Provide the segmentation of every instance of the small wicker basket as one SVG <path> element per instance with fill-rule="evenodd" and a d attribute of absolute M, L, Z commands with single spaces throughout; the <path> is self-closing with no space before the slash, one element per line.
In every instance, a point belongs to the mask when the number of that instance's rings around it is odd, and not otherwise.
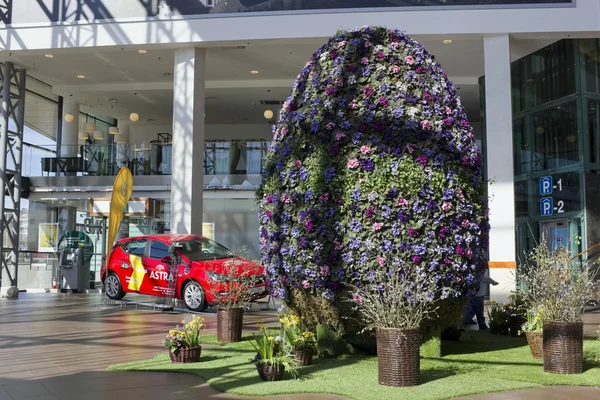
<path fill-rule="evenodd" d="M 583 371 L 583 322 L 569 323 L 561 322 L 543 321 L 543 348 L 544 370 L 545 372 L 561 374 L 581 374 Z"/>
<path fill-rule="evenodd" d="M 301 350 L 297 350 L 293 351 L 293 354 L 298 365 L 299 366 L 308 366 L 313 364 L 313 355 L 314 353 L 312 349 L 303 349 Z"/>
<path fill-rule="evenodd" d="M 283 377 L 286 368 L 282 365 L 277 364 L 275 365 L 271 365 L 263 363 L 257 363 L 256 366 L 258 372 L 261 379 L 264 381 L 272 382 L 273 381 L 280 381 Z"/>
<path fill-rule="evenodd" d="M 176 354 L 169 350 L 169 355 L 172 363 L 192 363 L 199 362 L 201 354 L 201 346 L 197 347 L 191 348 L 181 348 Z"/>
<path fill-rule="evenodd" d="M 525 331 L 525 333 L 530 349 L 532 356 L 536 359 L 543 359 L 543 333 L 535 331 Z"/>
<path fill-rule="evenodd" d="M 241 342 L 243 322 L 243 315 L 244 311 L 243 308 L 232 308 L 230 309 L 218 309 L 217 314 L 217 340 L 220 342 Z"/>
<path fill-rule="evenodd" d="M 419 352 L 420 344 L 420 332 L 418 329 L 412 330 L 388 329 L 380 328 L 377 331 L 377 346 L 378 368 L 379 384 L 387 386 L 404 387 L 419 385 L 420 373 L 420 356 Z"/>

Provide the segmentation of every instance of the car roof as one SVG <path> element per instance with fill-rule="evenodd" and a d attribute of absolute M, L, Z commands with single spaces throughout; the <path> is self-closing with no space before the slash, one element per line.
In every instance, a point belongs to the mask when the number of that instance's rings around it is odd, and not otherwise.
<path fill-rule="evenodd" d="M 122 239 L 118 241 L 119 243 L 126 242 L 132 240 L 146 239 L 147 240 L 158 240 L 170 243 L 178 241 L 192 240 L 197 239 L 207 239 L 204 237 L 199 235 L 189 234 L 153 234 L 151 235 L 144 235 L 126 238 Z"/>

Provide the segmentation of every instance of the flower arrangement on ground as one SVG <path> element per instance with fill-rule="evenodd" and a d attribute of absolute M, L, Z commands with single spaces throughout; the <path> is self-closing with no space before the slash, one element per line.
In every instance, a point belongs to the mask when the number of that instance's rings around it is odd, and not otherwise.
<path fill-rule="evenodd" d="M 254 335 L 251 343 L 257 352 L 257 354 L 254 360 L 259 376 L 266 381 L 277 381 L 282 379 L 285 371 L 287 370 L 289 374 L 296 378 L 297 374 L 297 366 L 295 358 L 291 353 L 291 346 L 282 337 L 278 335 L 278 330 L 274 331 L 267 328 L 263 325 L 259 323 L 259 333 Z"/>
<path fill-rule="evenodd" d="M 279 314 L 284 339 L 292 346 L 292 351 L 298 365 L 303 366 L 312 365 L 314 355 L 316 351 L 317 342 L 316 341 L 316 335 L 312 331 L 305 329 L 301 323 L 301 319 L 295 315 L 288 312 L 283 312 Z"/>
<path fill-rule="evenodd" d="M 291 95 L 284 104 L 265 163 L 263 187 L 257 191 L 262 259 L 274 294 L 282 299 L 312 327 L 320 323 L 341 326 L 346 313 L 347 283 L 359 286 L 372 284 L 381 270 L 412 265 L 416 274 L 427 276 L 427 300 L 434 301 L 436 296 L 463 296 L 478 289 L 486 258 L 487 210 L 481 158 L 457 91 L 433 56 L 419 44 L 399 31 L 375 26 L 338 33 L 314 54 L 296 80 Z"/>
<path fill-rule="evenodd" d="M 194 316 L 191 322 L 186 323 L 182 320 L 183 326 L 169 331 L 168 335 L 163 342 L 168 349 L 172 362 L 177 362 L 186 363 L 199 361 L 201 350 L 201 337 L 205 326 L 203 318 L 198 316 Z"/>
<path fill-rule="evenodd" d="M 547 243 L 542 242 L 531 251 L 526 265 L 522 266 L 520 275 L 523 285 L 522 294 L 529 307 L 543 310 L 543 350 L 544 368 L 546 372 L 570 374 L 583 372 L 583 324 L 581 317 L 588 302 L 595 300 L 597 291 L 597 268 L 593 265 L 581 262 L 577 259 L 572 258 L 564 246 L 552 251 Z"/>
<path fill-rule="evenodd" d="M 359 286 L 352 286 L 353 295 L 350 301 L 365 325 L 365 329 L 375 329 L 377 333 L 377 351 L 379 375 L 379 383 L 388 386 L 413 386 L 419 384 L 420 370 L 420 359 L 419 348 L 421 340 L 420 328 L 423 321 L 436 313 L 435 301 L 430 298 L 431 292 L 427 286 L 429 282 L 426 274 L 417 274 L 418 267 L 413 264 L 407 264 L 402 267 L 393 267 L 377 270 L 374 281 Z M 434 298 L 440 297 L 434 293 Z"/>
<path fill-rule="evenodd" d="M 543 358 L 543 327 L 544 313 L 543 308 L 538 306 L 536 309 L 528 310 L 526 314 L 527 321 L 522 326 L 519 334 L 525 334 L 533 357 L 537 359 Z"/>
<path fill-rule="evenodd" d="M 213 296 L 216 301 L 217 307 L 217 340 L 223 342 L 237 342 L 241 341 L 244 309 L 248 308 L 255 295 L 253 289 L 260 283 L 264 281 L 264 275 L 257 275 L 255 270 L 248 268 L 244 261 L 240 259 L 235 258 L 221 265 L 218 269 L 212 268 L 207 269 L 208 292 Z"/>

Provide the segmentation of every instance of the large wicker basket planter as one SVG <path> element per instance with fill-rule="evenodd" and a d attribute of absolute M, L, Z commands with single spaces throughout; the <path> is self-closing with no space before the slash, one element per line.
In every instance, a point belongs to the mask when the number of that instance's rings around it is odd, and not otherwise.
<path fill-rule="evenodd" d="M 572 323 L 545 321 L 543 323 L 543 348 L 544 370 L 545 372 L 561 374 L 579 374 L 583 372 L 583 322 Z"/>
<path fill-rule="evenodd" d="M 530 349 L 532 356 L 536 359 L 543 359 L 543 333 L 535 331 L 525 331 L 525 333 Z"/>
<path fill-rule="evenodd" d="M 297 350 L 293 351 L 293 354 L 298 365 L 299 366 L 308 366 L 313 364 L 313 355 L 314 353 L 312 349 L 303 349 L 301 350 Z"/>
<path fill-rule="evenodd" d="M 264 381 L 280 381 L 283 377 L 286 368 L 282 365 L 276 364 L 278 365 L 272 365 L 261 363 L 257 363 L 256 367 L 260 377 Z"/>
<path fill-rule="evenodd" d="M 241 342 L 243 321 L 243 308 L 233 308 L 231 309 L 218 309 L 217 314 L 217 340 L 220 342 Z"/>
<path fill-rule="evenodd" d="M 379 328 L 377 331 L 377 347 L 378 369 L 379 384 L 387 386 L 404 387 L 419 385 L 420 373 L 420 356 L 419 352 L 420 342 L 420 330 L 411 330 L 389 329 Z"/>
<path fill-rule="evenodd" d="M 181 348 L 176 354 L 169 350 L 169 355 L 172 363 L 192 363 L 199 362 L 201 354 L 201 346 L 193 348 Z"/>

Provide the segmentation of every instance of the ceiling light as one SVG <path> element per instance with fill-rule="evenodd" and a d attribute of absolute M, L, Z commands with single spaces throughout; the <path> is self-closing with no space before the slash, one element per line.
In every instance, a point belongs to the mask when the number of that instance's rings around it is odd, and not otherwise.
<path fill-rule="evenodd" d="M 54 55 L 52 54 L 45 54 L 45 57 L 50 59 L 54 57 Z"/>
<path fill-rule="evenodd" d="M 263 116 L 264 114 L 264 117 L 268 120 L 272 119 L 274 115 L 273 111 L 269 110 L 265 110 Z"/>
<path fill-rule="evenodd" d="M 86 140 L 89 138 L 89 134 L 88 134 L 84 132 L 79 132 L 79 139 Z"/>
<path fill-rule="evenodd" d="M 86 78 L 84 77 L 86 76 L 79 74 L 81 75 L 77 75 L 77 78 L 82 79 Z"/>
<path fill-rule="evenodd" d="M 443 41 L 444 44 L 448 44 L 452 43 L 452 40 L 448 39 L 447 39 Z"/>
<path fill-rule="evenodd" d="M 92 132 L 96 131 L 96 127 L 94 123 L 86 123 L 84 126 L 84 132 L 89 134 L 90 133 L 94 133 Z"/>
<path fill-rule="evenodd" d="M 119 133 L 119 128 L 114 126 L 109 128 L 109 134 L 114 135 L 118 135 Z"/>
<path fill-rule="evenodd" d="M 145 50 L 141 49 L 137 51 L 139 52 L 137 53 L 141 54 L 145 54 L 148 52 Z"/>
<path fill-rule="evenodd" d="M 93 135 L 94 139 L 99 140 L 103 140 L 105 138 L 104 133 L 103 131 L 97 130 L 93 132 Z"/>
<path fill-rule="evenodd" d="M 123 135 L 119 134 L 118 133 L 115 137 L 115 143 L 118 144 L 124 144 L 126 143 L 125 138 Z"/>
<path fill-rule="evenodd" d="M 249 72 L 252 72 L 250 73 L 254 75 L 259 74 L 259 71 L 257 70 L 253 70 Z"/>
<path fill-rule="evenodd" d="M 70 113 L 66 113 L 68 114 L 65 114 L 64 118 L 66 122 L 69 122 L 67 123 L 73 122 L 74 118 L 74 115 Z"/>
<path fill-rule="evenodd" d="M 131 113 L 129 117 L 132 122 L 134 122 L 138 121 L 140 116 L 136 113 L 135 112 Z"/>

